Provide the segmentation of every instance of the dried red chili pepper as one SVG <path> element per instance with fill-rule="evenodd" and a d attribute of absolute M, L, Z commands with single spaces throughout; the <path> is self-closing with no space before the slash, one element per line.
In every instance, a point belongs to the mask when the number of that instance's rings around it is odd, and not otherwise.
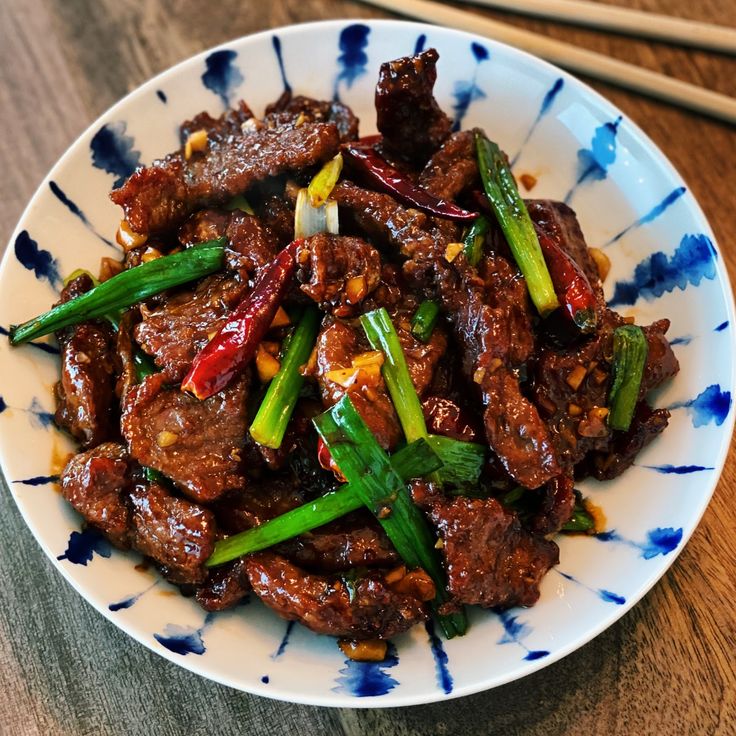
<path fill-rule="evenodd" d="M 477 218 L 478 214 L 464 209 L 451 202 L 433 195 L 416 185 L 387 162 L 372 149 L 370 141 L 342 147 L 343 155 L 355 168 L 377 188 L 393 195 L 400 201 L 407 205 L 439 217 L 459 221 L 468 221 Z"/>
<path fill-rule="evenodd" d="M 536 228 L 538 238 L 553 284 L 555 292 L 565 313 L 582 333 L 594 332 L 596 328 L 597 317 L 595 293 L 586 275 L 580 267 L 553 239 Z"/>
<path fill-rule="evenodd" d="M 318 438 L 317 453 L 318 462 L 322 468 L 333 473 L 339 482 L 347 482 L 333 458 L 329 450 L 321 437 Z"/>
<path fill-rule="evenodd" d="M 213 338 L 197 355 L 181 386 L 182 390 L 189 392 L 201 400 L 208 398 L 224 388 L 245 366 L 253 357 L 259 344 L 270 326 L 296 269 L 295 252 L 302 240 L 296 240 L 280 252 L 263 273 L 250 294 L 246 296 Z"/>

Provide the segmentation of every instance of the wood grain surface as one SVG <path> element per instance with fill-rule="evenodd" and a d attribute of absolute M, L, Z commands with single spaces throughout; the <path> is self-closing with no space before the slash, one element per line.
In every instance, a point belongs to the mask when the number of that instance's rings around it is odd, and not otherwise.
<path fill-rule="evenodd" d="M 732 451 L 716 493 L 695 535 L 668 573 L 631 612 L 584 648 L 530 677 L 485 693 L 434 705 L 388 710 L 333 710 L 280 703 L 230 690 L 182 670 L 137 644 L 97 613 L 56 573 L 24 524 L 5 486 L 0 493 L 0 733 L 14 736 L 117 735 L 281 734 L 545 734 L 736 734 L 736 635 L 734 555 L 732 545 L 736 539 L 736 457 Z M 284 24 L 326 18 L 389 17 L 360 3 L 333 0 L 217 0 L 0 0 L 0 242 L 5 243 L 30 196 L 50 167 L 82 130 L 112 103 L 156 73 L 193 54 L 238 36 Z M 736 277 L 736 132 L 727 126 L 593 81 L 593 85 L 643 128 L 674 163 L 703 207 L 723 250 L 732 280 Z M 736 95 L 736 59 L 478 9 L 494 17 L 731 95 Z M 736 26 L 736 0 L 607 0 L 612 3 Z"/>

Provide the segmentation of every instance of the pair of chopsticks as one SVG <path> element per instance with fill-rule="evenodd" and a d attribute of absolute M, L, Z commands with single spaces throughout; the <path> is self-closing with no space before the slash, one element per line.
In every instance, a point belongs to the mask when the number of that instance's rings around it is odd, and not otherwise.
<path fill-rule="evenodd" d="M 735 124 L 736 120 L 736 100 L 725 95 L 585 49 L 444 4 L 427 0 L 362 0 L 368 4 L 424 21 L 435 23 L 486 36 L 523 49 L 563 67 Z M 470 0 L 475 3 L 587 25 L 700 47 L 732 54 L 736 53 L 736 30 L 639 11 L 628 10 L 580 0 Z"/>

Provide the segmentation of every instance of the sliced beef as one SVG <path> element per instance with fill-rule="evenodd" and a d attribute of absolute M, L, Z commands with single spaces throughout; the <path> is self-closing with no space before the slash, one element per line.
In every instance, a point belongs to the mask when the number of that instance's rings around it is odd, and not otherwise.
<path fill-rule="evenodd" d="M 419 184 L 437 197 L 450 201 L 454 200 L 457 196 L 479 182 L 479 174 L 474 142 L 474 134 L 472 130 L 453 133 L 442 146 L 429 160 L 422 171 L 419 178 Z"/>
<path fill-rule="evenodd" d="M 126 394 L 122 422 L 123 433 L 130 446 L 131 455 L 143 465 L 154 468 L 173 480 L 182 491 L 196 501 L 213 501 L 229 490 L 244 488 L 245 482 L 241 469 L 241 453 L 247 428 L 246 402 L 248 375 L 243 377 L 212 397 L 201 401 L 175 388 L 168 388 L 166 376 L 160 373 L 149 376 Z"/>
<path fill-rule="evenodd" d="M 207 343 L 248 291 L 248 284 L 233 274 L 219 273 L 202 280 L 194 291 L 186 290 L 168 298 L 159 308 L 143 309 L 143 320 L 135 327 L 134 336 L 145 352 L 152 356 L 170 382 L 180 382 L 188 371 L 195 356 Z"/>
<path fill-rule="evenodd" d="M 190 120 L 184 121 L 180 127 L 180 140 L 183 145 L 189 136 L 196 131 L 205 130 L 208 135 L 208 139 L 221 143 L 231 139 L 241 137 L 243 133 L 243 124 L 254 117 L 252 112 L 245 102 L 241 100 L 235 108 L 226 110 L 220 117 L 214 118 L 206 112 L 202 112 Z"/>
<path fill-rule="evenodd" d="M 355 116 L 350 108 L 337 100 L 329 101 L 323 101 L 299 95 L 294 97 L 290 91 L 286 90 L 277 101 L 266 108 L 265 122 L 274 121 L 301 121 L 334 123 L 337 127 L 342 143 L 356 139 L 358 134 L 359 119 Z"/>
<path fill-rule="evenodd" d="M 323 573 L 345 571 L 357 567 L 389 567 L 401 562 L 390 541 L 379 525 L 368 512 L 356 512 L 336 521 L 278 545 L 277 552 L 285 556 L 297 565 L 310 571 Z"/>
<path fill-rule="evenodd" d="M 337 316 L 344 317 L 354 314 L 357 307 L 378 285 L 381 273 L 380 254 L 370 245 L 359 238 L 321 233 L 307 238 L 300 244 L 296 257 L 298 265 L 297 278 L 301 285 L 300 289 L 324 310 Z"/>
<path fill-rule="evenodd" d="M 78 440 L 83 448 L 91 447 L 118 436 L 117 425 L 118 412 L 115 402 L 116 365 L 114 332 L 109 324 L 101 321 L 89 321 L 67 328 L 57 333 L 61 354 L 61 379 L 55 386 L 56 407 L 55 420 L 58 426 L 67 431 Z M 62 291 L 59 303 L 64 303 L 88 291 L 93 285 L 91 278 L 85 273 L 72 280 Z"/>
<path fill-rule="evenodd" d="M 207 208 L 198 211 L 191 215 L 180 227 L 178 231 L 178 240 L 184 247 L 217 239 L 225 236 L 231 216 L 229 212 L 222 210 Z"/>
<path fill-rule="evenodd" d="M 439 107 L 433 95 L 433 90 L 437 75 L 436 64 L 440 54 L 434 49 L 429 49 L 413 57 L 404 57 L 381 64 L 375 96 L 378 129 L 383 136 L 383 143 L 391 153 L 416 164 L 423 164 L 450 134 L 452 122 Z"/>
<path fill-rule="evenodd" d="M 135 361 L 135 357 L 137 349 L 134 345 L 132 333 L 139 311 L 136 306 L 124 312 L 120 320 L 115 342 L 116 358 L 118 366 L 118 376 L 115 388 L 116 397 L 120 399 L 126 394 L 130 387 L 137 383 L 137 371 Z"/>
<path fill-rule="evenodd" d="M 264 199 L 262 203 L 255 203 L 255 208 L 264 225 L 275 235 L 282 248 L 294 238 L 294 205 L 283 196 L 279 195 L 270 195 Z"/>
<path fill-rule="evenodd" d="M 330 407 L 339 401 L 345 394 L 349 395 L 356 409 L 384 449 L 393 449 L 401 439 L 402 434 L 398 419 L 381 376 L 376 386 L 370 386 L 370 390 L 356 382 L 346 387 L 330 378 L 329 372 L 338 369 L 351 367 L 353 359 L 358 355 L 371 349 L 361 332 L 345 323 L 327 319 L 324 324 L 317 339 L 317 351 L 316 374 L 325 407 Z"/>
<path fill-rule="evenodd" d="M 539 506 L 529 521 L 528 527 L 537 534 L 548 535 L 558 533 L 573 515 L 575 503 L 574 481 L 571 474 L 565 473 L 548 482 L 540 492 L 541 496 Z"/>
<path fill-rule="evenodd" d="M 256 217 L 241 211 L 234 211 L 226 230 L 229 245 L 226 251 L 226 261 L 228 268 L 239 273 L 241 280 L 251 283 L 255 282 L 264 268 L 271 262 L 280 249 L 277 236 Z"/>
<path fill-rule="evenodd" d="M 127 495 L 132 485 L 131 474 L 131 460 L 125 448 L 119 444 L 108 442 L 72 457 L 61 474 L 61 487 L 63 495 L 77 512 L 81 514 L 87 523 L 103 532 L 115 545 L 122 547 L 128 547 L 131 515 L 131 510 L 127 500 Z"/>
<path fill-rule="evenodd" d="M 455 402 L 442 396 L 430 395 L 422 401 L 422 408 L 424 417 L 429 433 L 447 436 L 462 441 L 471 442 L 476 440 L 478 434 L 476 418 L 471 416 Z"/>
<path fill-rule="evenodd" d="M 167 579 L 176 583 L 199 583 L 205 580 L 207 573 L 204 563 L 213 552 L 216 538 L 216 528 L 214 516 L 211 512 L 194 503 L 172 496 L 160 484 L 136 485 L 130 496 L 133 512 L 132 516 L 133 526 L 132 536 L 133 546 L 140 552 L 156 561 Z"/>
<path fill-rule="evenodd" d="M 205 582 L 196 592 L 196 600 L 206 611 L 219 611 L 234 607 L 246 597 L 251 589 L 250 583 L 247 575 L 245 558 L 240 558 L 234 561 L 211 570 Z"/>
<path fill-rule="evenodd" d="M 632 465 L 638 453 L 662 432 L 668 424 L 670 413 L 667 409 L 651 409 L 645 401 L 640 401 L 637 407 L 628 432 L 616 433 L 608 451 L 592 452 L 585 462 L 587 471 L 599 480 L 610 480 L 620 475 Z"/>
<path fill-rule="evenodd" d="M 437 499 L 432 503 L 429 516 L 443 540 L 442 552 L 445 560 L 449 591 L 458 602 L 496 608 L 507 608 L 518 605 L 531 606 L 538 600 L 540 581 L 549 569 L 558 563 L 559 551 L 556 543 L 533 535 L 523 529 L 516 514 L 505 510 L 496 499 L 475 499 L 458 497 L 451 500 Z"/>
<path fill-rule="evenodd" d="M 415 624 L 427 618 L 423 603 L 412 595 L 392 591 L 380 573 L 369 573 L 352 581 L 344 580 L 337 576 L 325 576 L 307 573 L 280 556 L 264 551 L 248 557 L 246 562 L 249 579 L 254 591 L 266 605 L 287 620 L 296 620 L 317 633 L 354 639 L 387 639 L 405 631 Z"/>
<path fill-rule="evenodd" d="M 161 232 L 177 226 L 191 213 L 204 207 L 222 204 L 235 195 L 244 192 L 261 180 L 324 162 L 336 154 L 340 141 L 335 124 L 307 123 L 298 126 L 289 124 L 255 130 L 223 140 L 212 139 L 205 151 L 196 153 L 187 161 L 177 152 L 136 171 L 122 186 L 111 193 L 111 200 L 125 210 L 125 217 L 134 231 L 143 234 Z"/>

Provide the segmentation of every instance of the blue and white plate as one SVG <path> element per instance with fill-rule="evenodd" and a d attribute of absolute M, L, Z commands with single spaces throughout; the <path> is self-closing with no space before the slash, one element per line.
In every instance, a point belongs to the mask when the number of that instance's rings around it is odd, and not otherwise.
<path fill-rule="evenodd" d="M 395 706 L 441 700 L 490 688 L 528 674 L 574 651 L 627 612 L 665 572 L 694 530 L 718 480 L 733 428 L 734 342 L 733 299 L 723 262 L 703 213 L 676 171 L 641 130 L 598 94 L 563 71 L 513 48 L 465 33 L 419 24 L 388 21 L 333 21 L 286 28 L 250 36 L 192 58 L 143 85 L 102 116 L 69 149 L 37 190 L 9 243 L 0 274 L 0 325 L 4 329 L 44 310 L 55 300 L 63 277 L 80 266 L 96 271 L 100 257 L 119 255 L 111 240 L 121 216 L 106 194 L 137 167 L 178 147 L 177 124 L 204 109 L 215 115 L 242 98 L 258 113 L 286 88 L 319 98 L 340 98 L 361 116 L 363 135 L 374 131 L 373 91 L 380 62 L 433 46 L 440 51 L 437 97 L 459 127 L 482 126 L 508 152 L 517 174 L 530 173 L 538 180 L 532 196 L 564 199 L 576 210 L 589 244 L 603 248 L 613 261 L 605 292 L 617 309 L 643 323 L 668 316 L 682 372 L 655 395 L 655 405 L 672 409 L 671 425 L 622 478 L 610 483 L 585 482 L 581 487 L 606 512 L 607 532 L 596 537 L 561 539 L 561 562 L 544 580 L 537 606 L 498 614 L 474 610 L 469 635 L 447 642 L 422 625 L 395 639 L 385 663 L 361 664 L 346 661 L 332 640 L 283 622 L 255 600 L 230 612 L 207 616 L 193 601 L 179 596 L 152 571 L 136 570 L 137 556 L 114 551 L 104 539 L 81 529 L 81 519 L 65 503 L 54 484 L 62 458 L 74 447 L 52 424 L 52 386 L 58 376 L 58 356 L 50 340 L 12 350 L 5 339 L 0 340 L 0 460 L 12 493 L 31 530 L 64 577 L 107 618 L 140 642 L 175 663 L 214 680 L 261 695 L 305 703 L 338 706 Z"/>

